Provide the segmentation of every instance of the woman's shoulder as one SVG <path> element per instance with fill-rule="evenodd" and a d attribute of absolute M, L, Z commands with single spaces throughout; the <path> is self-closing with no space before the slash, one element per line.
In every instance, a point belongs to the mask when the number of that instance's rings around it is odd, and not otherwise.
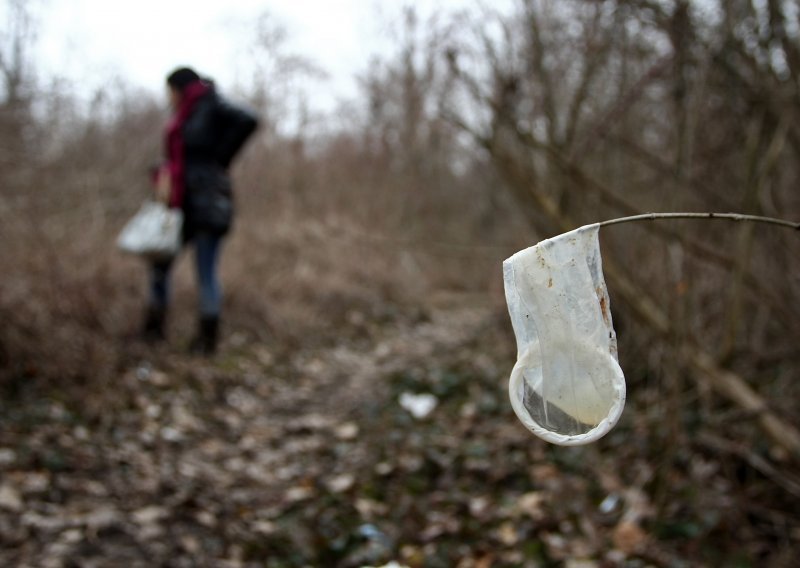
<path fill-rule="evenodd" d="M 189 122 L 198 122 L 203 124 L 213 122 L 214 118 L 217 113 L 216 109 L 219 105 L 219 96 L 214 89 L 210 89 L 200 97 L 195 103 L 190 115 Z"/>
<path fill-rule="evenodd" d="M 253 122 L 255 125 L 258 121 L 257 114 L 247 105 L 239 102 L 235 102 L 228 98 L 217 93 L 215 96 L 214 104 L 218 115 L 229 121 L 240 122 Z"/>

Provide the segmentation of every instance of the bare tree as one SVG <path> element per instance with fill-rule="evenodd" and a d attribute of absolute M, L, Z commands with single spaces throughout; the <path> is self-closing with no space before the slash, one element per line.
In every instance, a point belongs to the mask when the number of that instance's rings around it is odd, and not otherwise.
<path fill-rule="evenodd" d="M 35 39 L 35 25 L 25 0 L 6 0 L 7 17 L 0 34 L 0 79 L 2 86 L 0 93 L 0 143 L 3 149 L 4 162 L 18 159 L 24 150 L 25 124 L 29 119 L 30 107 L 33 95 L 32 89 L 33 73 L 30 50 Z"/>
<path fill-rule="evenodd" d="M 634 214 L 648 210 L 729 207 L 747 213 L 797 217 L 800 211 L 791 183 L 780 171 L 797 171 L 785 142 L 796 138 L 796 86 L 787 72 L 795 47 L 786 47 L 788 4 L 726 3 L 717 24 L 689 1 L 559 2 L 524 0 L 513 17 L 494 16 L 499 34 L 479 22 L 447 54 L 452 76 L 471 103 L 467 108 L 449 105 L 444 112 L 487 151 L 535 233 L 546 236 L 617 213 Z M 800 337 L 791 280 L 782 275 L 780 265 L 756 260 L 753 227 L 741 227 L 738 236 L 689 228 L 679 231 L 651 226 L 648 240 L 607 237 L 609 253 L 603 262 L 623 323 L 629 314 L 640 321 L 635 333 L 650 338 L 648 350 L 667 340 L 680 369 L 687 369 L 723 398 L 745 409 L 763 409 L 756 419 L 774 443 L 800 460 L 800 435 L 785 415 L 770 411 L 763 394 L 745 378 L 770 357 L 764 351 L 752 352 L 758 337 Z M 761 250 L 769 246 L 781 256 L 798 249 L 782 235 L 762 237 Z M 746 313 L 770 313 L 759 330 L 743 323 Z M 651 263 L 655 249 L 676 260 L 665 265 Z M 661 302 L 680 289 L 679 301 Z M 636 271 L 624 266 L 636 262 Z"/>

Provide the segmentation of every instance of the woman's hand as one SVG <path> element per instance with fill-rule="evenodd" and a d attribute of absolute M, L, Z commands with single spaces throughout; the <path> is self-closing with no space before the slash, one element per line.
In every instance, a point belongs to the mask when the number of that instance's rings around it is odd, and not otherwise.
<path fill-rule="evenodd" d="M 170 204 L 171 190 L 171 177 L 168 170 L 166 168 L 162 168 L 159 172 L 155 181 L 155 199 L 159 202 L 167 206 Z"/>

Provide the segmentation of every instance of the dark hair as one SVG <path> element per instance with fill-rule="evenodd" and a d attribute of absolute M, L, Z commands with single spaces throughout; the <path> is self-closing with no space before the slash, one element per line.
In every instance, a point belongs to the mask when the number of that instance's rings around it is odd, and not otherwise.
<path fill-rule="evenodd" d="M 181 67 L 170 73 L 167 77 L 167 84 L 174 89 L 181 92 L 190 84 L 196 81 L 200 80 L 200 75 L 192 69 L 188 67 Z"/>

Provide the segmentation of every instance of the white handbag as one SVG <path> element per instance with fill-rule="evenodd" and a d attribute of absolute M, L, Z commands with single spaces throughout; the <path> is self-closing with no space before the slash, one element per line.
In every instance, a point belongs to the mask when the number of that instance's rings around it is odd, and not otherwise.
<path fill-rule="evenodd" d="M 117 246 L 123 251 L 139 255 L 151 259 L 167 259 L 176 255 L 181 247 L 182 236 L 183 212 L 179 209 L 172 209 L 159 202 L 147 201 L 124 227 L 117 240 Z"/>

